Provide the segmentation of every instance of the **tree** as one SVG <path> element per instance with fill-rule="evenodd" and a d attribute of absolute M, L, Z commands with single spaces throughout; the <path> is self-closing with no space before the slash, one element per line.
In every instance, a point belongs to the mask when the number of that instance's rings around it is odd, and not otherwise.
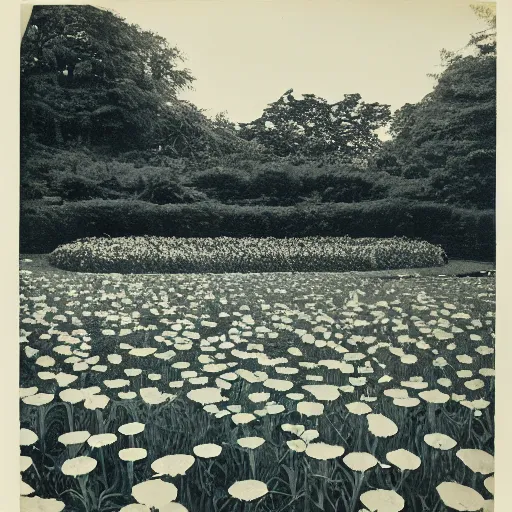
<path fill-rule="evenodd" d="M 182 60 L 179 50 L 170 46 L 162 37 L 129 24 L 112 12 L 89 6 L 35 6 L 22 42 L 21 59 L 21 121 L 22 137 L 30 136 L 47 145 L 61 145 L 72 142 L 90 146 L 101 145 L 122 149 L 146 146 L 166 102 L 175 98 L 178 91 L 188 86 L 193 78 L 188 70 L 178 69 L 177 64 Z"/>
<path fill-rule="evenodd" d="M 364 102 L 359 94 L 348 94 L 339 102 L 330 105 L 325 99 L 307 93 L 301 100 L 295 97 L 291 88 L 275 102 L 268 106 L 261 117 L 250 123 L 240 124 L 240 136 L 261 144 L 277 156 L 303 155 L 310 157 L 316 157 L 332 154 L 337 154 L 349 159 L 364 157 L 381 145 L 375 131 L 386 124 L 390 118 L 389 106 L 376 103 L 369 104 Z"/>
<path fill-rule="evenodd" d="M 234 153 L 246 150 L 251 144 L 237 135 L 234 124 L 230 122 L 226 116 L 217 117 L 213 120 L 207 118 L 202 111 L 187 101 L 174 99 L 163 107 L 159 114 L 158 126 L 153 136 L 154 143 L 161 147 L 163 154 L 173 157 L 181 156 L 202 159 Z"/>
<path fill-rule="evenodd" d="M 467 206 L 494 207 L 496 125 L 496 66 L 495 21 L 487 10 L 476 10 L 482 15 L 489 16 L 490 29 L 473 36 L 464 53 L 441 52 L 445 68 L 437 77 L 437 82 L 432 92 L 415 105 L 407 104 L 396 112 L 391 123 L 391 132 L 394 137 L 375 160 L 377 168 L 385 169 L 393 159 L 397 162 L 399 173 L 409 178 L 430 177 L 431 192 L 435 198 Z"/>

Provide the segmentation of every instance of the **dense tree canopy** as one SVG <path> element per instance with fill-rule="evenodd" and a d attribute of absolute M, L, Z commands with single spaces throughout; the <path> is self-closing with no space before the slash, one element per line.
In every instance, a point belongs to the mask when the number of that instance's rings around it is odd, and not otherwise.
<path fill-rule="evenodd" d="M 122 148 L 140 147 L 148 144 L 147 136 L 151 134 L 166 103 L 176 98 L 176 93 L 190 84 L 193 78 L 187 70 L 177 68 L 181 58 L 179 51 L 169 46 L 164 38 L 127 23 L 112 12 L 88 6 L 35 6 L 22 43 L 21 60 L 21 106 L 23 135 L 33 134 L 41 142 L 51 145 L 73 141 L 90 145 L 104 145 Z"/>
<path fill-rule="evenodd" d="M 133 149 L 145 150 L 152 149 L 172 157 L 192 157 L 229 153 L 247 145 L 246 141 L 238 138 L 230 126 L 209 120 L 194 104 L 176 98 L 178 93 L 194 81 L 189 71 L 181 67 L 182 58 L 178 49 L 170 46 L 164 38 L 129 24 L 112 12 L 89 6 L 35 6 L 22 43 L 21 62 L 21 111 L 22 141 L 35 141 L 48 146 L 97 148 L 116 153 Z M 29 149 L 22 154 L 24 158 L 30 153 Z"/>
<path fill-rule="evenodd" d="M 406 104 L 394 114 L 389 132 L 395 137 L 383 146 L 375 160 L 377 167 L 393 174 L 400 174 L 407 178 L 429 177 L 432 191 L 436 198 L 470 206 L 492 207 L 494 203 L 495 185 L 496 103 L 496 42 L 493 18 L 487 18 L 491 28 L 473 36 L 464 55 L 447 52 L 441 52 L 445 62 L 445 70 L 437 76 L 437 83 L 432 92 L 416 105 Z M 482 15 L 488 16 L 485 10 Z"/>
<path fill-rule="evenodd" d="M 370 104 L 364 102 L 359 94 L 348 94 L 339 102 L 330 104 L 324 99 L 308 93 L 300 99 L 295 98 L 293 90 L 289 90 L 276 101 L 268 106 L 261 117 L 251 123 L 241 124 L 240 136 L 257 141 L 278 156 L 301 155 L 316 157 L 334 153 L 342 155 L 349 159 L 366 155 L 378 147 L 380 143 L 375 131 L 389 121 L 390 115 L 389 106 L 376 103 Z"/>
<path fill-rule="evenodd" d="M 347 94 L 335 104 L 313 94 L 297 95 L 291 89 L 266 108 L 258 119 L 238 126 L 223 112 L 211 120 L 193 104 L 178 98 L 179 92 L 192 84 L 193 76 L 183 67 L 180 52 L 160 36 L 129 24 L 113 12 L 88 6 L 35 6 L 22 42 L 21 73 L 22 196 L 33 199 L 52 194 L 71 199 L 139 197 L 149 201 L 189 202 L 209 199 L 279 205 L 303 202 L 354 202 L 377 199 L 388 195 L 447 202 L 470 207 L 490 208 L 494 206 L 495 161 L 496 59 L 495 12 L 486 7 L 475 8 L 476 14 L 486 20 L 490 28 L 472 36 L 464 54 L 441 51 L 445 69 L 437 76 L 433 91 L 416 104 L 405 104 L 391 116 L 388 104 L 366 103 L 359 94 Z M 393 139 L 383 144 L 375 132 L 386 125 Z M 201 178 L 188 179 L 197 171 Z M 386 173 L 371 173 L 375 168 Z"/>

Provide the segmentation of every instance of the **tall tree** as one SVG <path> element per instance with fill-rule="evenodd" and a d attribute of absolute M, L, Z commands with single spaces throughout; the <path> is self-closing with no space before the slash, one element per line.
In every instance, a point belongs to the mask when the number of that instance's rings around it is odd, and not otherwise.
<path fill-rule="evenodd" d="M 176 98 L 177 92 L 190 84 L 193 79 L 189 71 L 178 68 L 181 58 L 179 50 L 171 46 L 162 37 L 129 24 L 112 12 L 89 6 L 35 6 L 22 42 L 21 59 L 21 118 L 22 136 L 32 135 L 44 144 L 57 145 L 72 141 L 89 145 L 107 145 L 122 149 L 145 146 L 148 142 L 147 138 L 157 123 L 159 114 L 167 102 Z"/>
<path fill-rule="evenodd" d="M 496 42 L 495 19 L 488 10 L 476 8 L 477 14 L 485 17 L 489 24 L 488 29 L 472 36 L 464 53 L 451 53 L 443 50 L 444 70 L 437 77 L 437 83 L 432 92 L 415 105 L 405 105 L 395 113 L 391 123 L 391 132 L 394 138 L 385 145 L 376 162 L 384 170 L 391 168 L 407 177 L 429 177 L 432 192 L 436 198 L 468 206 L 494 207 L 496 126 Z"/>
<path fill-rule="evenodd" d="M 386 124 L 390 118 L 389 106 L 376 103 L 365 103 L 359 94 L 348 94 L 339 102 L 330 104 L 324 99 L 308 93 L 301 98 L 296 98 L 291 88 L 275 102 L 268 106 L 261 117 L 250 123 L 241 124 L 240 136 L 259 143 L 278 156 L 300 155 L 315 157 L 331 154 L 338 154 L 350 159 L 367 155 L 381 144 L 374 131 Z"/>

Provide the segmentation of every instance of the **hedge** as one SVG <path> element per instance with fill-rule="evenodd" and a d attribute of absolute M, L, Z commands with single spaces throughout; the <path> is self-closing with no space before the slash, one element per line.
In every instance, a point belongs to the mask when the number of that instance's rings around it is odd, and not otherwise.
<path fill-rule="evenodd" d="M 221 236 L 242 237 L 246 236 L 278 238 L 312 236 L 388 237 L 399 236 L 422 239 L 431 243 L 441 245 L 451 259 L 495 260 L 495 212 L 491 210 L 474 210 L 455 208 L 449 205 L 418 202 L 396 199 L 346 204 L 342 203 L 283 207 L 225 205 L 215 203 L 205 203 L 181 205 L 156 205 L 140 201 L 122 200 L 96 200 L 67 203 L 61 206 L 47 205 L 22 205 L 20 220 L 20 253 L 49 253 L 60 245 L 80 238 L 108 236 L 140 236 L 211 237 Z"/>

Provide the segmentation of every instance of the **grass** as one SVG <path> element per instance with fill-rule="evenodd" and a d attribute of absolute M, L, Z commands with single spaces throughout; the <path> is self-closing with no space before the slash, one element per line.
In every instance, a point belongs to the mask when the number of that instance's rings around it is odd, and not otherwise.
<path fill-rule="evenodd" d="M 375 277 L 379 277 L 383 278 L 405 276 L 423 277 L 456 276 L 459 274 L 467 274 L 477 272 L 484 272 L 495 271 L 496 266 L 494 262 L 485 262 L 466 260 L 450 260 L 447 264 L 442 267 L 411 268 L 395 269 L 376 271 L 355 271 L 346 273 L 354 276 Z M 49 254 L 24 254 L 20 256 L 20 268 L 25 270 L 41 272 L 49 272 L 55 275 L 72 275 L 74 272 L 56 268 L 50 265 L 48 258 Z M 30 262 L 24 262 L 25 258 L 31 260 Z"/>
<path fill-rule="evenodd" d="M 133 445 L 147 450 L 147 457 L 133 463 L 133 484 L 149 481 L 155 474 L 150 464 L 168 454 L 192 455 L 195 445 L 217 443 L 223 450 L 217 458 L 196 460 L 184 475 L 159 477 L 178 488 L 177 501 L 191 511 L 358 511 L 364 508 L 360 497 L 372 489 L 393 490 L 405 500 L 405 510 L 447 511 L 435 487 L 450 480 L 474 489 L 485 499 L 493 499 L 484 485 L 485 476 L 474 472 L 456 456 L 458 448 L 473 448 L 494 454 L 494 377 L 486 369 L 493 368 L 495 278 L 433 278 L 429 276 L 398 280 L 375 278 L 362 273 L 131 275 L 80 274 L 52 269 L 41 256 L 23 256 L 21 280 L 21 387 L 56 395 L 46 406 L 33 406 L 21 401 L 21 427 L 34 431 L 40 439 L 32 446 L 22 446 L 22 455 L 31 456 L 34 463 L 21 475 L 40 498 L 54 498 L 66 504 L 65 511 L 117 511 L 132 502 L 128 463 L 119 459 L 118 452 Z M 75 448 L 73 455 L 94 457 L 99 465 L 85 477 L 75 478 L 63 474 L 61 468 L 71 451 L 57 440 L 69 430 L 117 434 L 117 442 L 99 449 L 84 443 Z M 281 427 L 287 423 L 318 431 L 317 442 L 344 447 L 343 456 L 325 461 L 291 450 L 287 442 L 299 438 Z M 96 386 L 110 399 L 104 409 L 88 409 L 83 401 L 70 406 L 58 396 L 65 387 L 41 372 L 64 373 L 78 378 L 66 387 L 79 390 Z M 354 402 L 365 402 L 374 413 L 385 415 L 399 427 L 396 435 L 377 439 L 369 429 L 366 415 L 353 415 L 345 405 Z M 237 480 L 255 479 L 265 483 L 269 493 L 247 503 L 229 495 L 228 490 Z M 189 390 L 220 386 L 227 401 L 216 403 L 220 414 L 188 398 Z M 401 447 L 422 459 L 418 470 L 402 471 L 388 462 L 385 455 Z M 352 471 L 342 459 L 355 451 L 372 453 L 380 463 L 363 473 Z M 427 445 L 422 438 L 432 432 L 444 433 L 458 442 L 455 448 L 443 452 Z M 297 400 L 288 393 L 303 393 L 303 401 L 323 403 L 324 414 L 309 417 L 297 412 Z M 339 391 L 339 398 L 323 402 L 301 386 L 327 384 Z M 428 404 L 417 387 L 421 376 L 427 390 L 437 389 L 449 397 L 445 404 Z M 173 396 L 159 404 L 150 404 L 141 397 L 140 390 L 151 386 Z M 131 439 L 118 433 L 119 426 L 134 421 L 145 424 L 145 430 Z M 408 396 L 419 399 L 417 405 L 402 408 L 392 397 L 393 389 L 407 390 Z M 264 372 L 268 378 L 292 382 L 292 390 L 281 391 L 265 386 L 264 376 L 253 372 Z M 251 451 L 236 443 L 241 437 L 261 437 L 265 443 Z M 466 395 L 466 401 L 486 400 L 490 403 L 477 415 L 456 395 Z M 255 417 L 249 424 L 235 424 L 236 406 Z M 251 402 L 252 393 L 270 393 L 266 404 Z M 157 351 L 144 357 L 121 344 L 136 348 L 151 347 Z M 194 384 L 186 370 L 208 378 L 208 384 Z M 247 382 L 247 373 L 229 376 L 242 368 L 260 377 L 259 382 Z M 129 380 L 127 387 L 109 388 L 105 382 L 117 379 Z M 134 399 L 120 399 L 118 392 L 135 391 Z M 172 350 L 175 354 L 168 361 L 154 356 Z M 480 389 L 469 389 L 465 383 L 480 379 Z M 143 370 L 138 376 L 127 376 L 125 370 L 132 368 Z M 458 272 L 474 265 L 452 262 Z M 68 347 L 68 355 L 54 351 L 56 346 Z M 279 368 L 295 368 L 296 374 L 283 374 Z M 272 401 L 285 409 L 273 415 Z M 345 360 L 344 370 L 327 368 Z M 447 388 L 438 383 L 439 378 L 451 380 Z M 168 387 L 174 381 L 184 381 L 181 388 Z M 302 355 L 293 355 L 288 349 L 297 348 Z M 88 368 L 74 364 L 89 360 Z M 105 365 L 105 372 L 98 371 L 97 365 Z M 122 356 L 118 364 L 111 354 Z M 213 368 L 211 364 L 232 366 Z"/>

